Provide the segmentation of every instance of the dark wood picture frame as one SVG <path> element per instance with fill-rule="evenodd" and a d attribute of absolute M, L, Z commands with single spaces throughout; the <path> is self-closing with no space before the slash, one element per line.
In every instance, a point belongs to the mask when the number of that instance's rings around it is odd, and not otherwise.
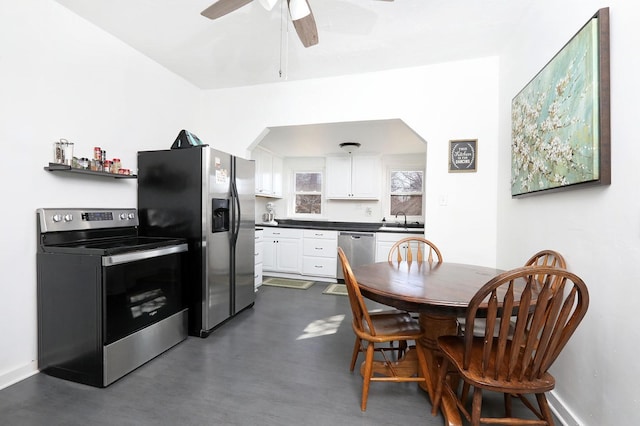
<path fill-rule="evenodd" d="M 466 140 L 449 140 L 449 173 L 458 172 L 477 172 L 477 164 L 478 152 L 477 139 L 470 139 Z"/>
<path fill-rule="evenodd" d="M 518 94 L 512 99 L 511 184 L 511 194 L 513 198 L 599 185 L 609 185 L 611 181 L 610 138 L 610 69 L 609 8 L 603 8 L 598 11 Z"/>

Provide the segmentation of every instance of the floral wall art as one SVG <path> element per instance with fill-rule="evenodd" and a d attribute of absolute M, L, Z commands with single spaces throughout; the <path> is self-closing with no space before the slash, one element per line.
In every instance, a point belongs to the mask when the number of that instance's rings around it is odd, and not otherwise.
<path fill-rule="evenodd" d="M 574 188 L 589 185 L 610 184 L 609 81 L 609 30 L 608 9 L 601 9 L 585 25 L 512 101 L 512 162 L 511 189 L 513 197 Z"/>

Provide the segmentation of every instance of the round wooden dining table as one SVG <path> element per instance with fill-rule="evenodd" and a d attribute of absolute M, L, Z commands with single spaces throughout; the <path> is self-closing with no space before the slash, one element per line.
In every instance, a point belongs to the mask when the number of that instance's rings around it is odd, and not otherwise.
<path fill-rule="evenodd" d="M 465 316 L 468 303 L 478 290 L 491 279 L 504 271 L 498 269 L 473 265 L 454 263 L 402 262 L 380 262 L 353 267 L 353 272 L 364 297 L 395 308 L 418 313 L 421 327 L 424 331 L 423 338 L 415 343 L 421 345 L 425 350 L 428 371 L 423 372 L 427 378 L 425 388 L 433 402 L 438 376 L 437 337 L 444 335 L 455 335 L 458 331 L 457 318 Z M 454 399 L 444 392 L 441 408 L 446 425 L 461 425 L 462 421 Z M 417 372 L 417 363 L 414 356 L 401 359 L 398 363 L 413 363 Z M 409 367 L 404 371 L 412 371 Z"/>

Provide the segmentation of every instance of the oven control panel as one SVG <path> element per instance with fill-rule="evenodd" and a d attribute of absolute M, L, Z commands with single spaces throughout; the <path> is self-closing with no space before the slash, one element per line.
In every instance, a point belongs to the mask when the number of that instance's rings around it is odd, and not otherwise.
<path fill-rule="evenodd" d="M 136 209 L 90 209 L 72 208 L 68 209 L 50 208 L 41 208 L 36 211 L 40 228 L 40 232 L 52 232 L 91 229 L 110 228 L 138 226 L 139 222 Z"/>

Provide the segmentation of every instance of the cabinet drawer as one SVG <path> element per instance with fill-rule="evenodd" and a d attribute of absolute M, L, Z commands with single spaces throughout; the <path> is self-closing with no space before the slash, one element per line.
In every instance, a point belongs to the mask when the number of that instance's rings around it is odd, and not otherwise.
<path fill-rule="evenodd" d="M 303 234 L 304 238 L 321 239 L 332 239 L 337 241 L 338 232 L 329 230 L 304 230 Z"/>
<path fill-rule="evenodd" d="M 261 242 L 255 244 L 254 252 L 255 260 L 255 264 L 262 263 L 263 261 L 263 243 Z"/>
<path fill-rule="evenodd" d="M 303 234 L 302 230 L 300 229 L 283 228 L 265 227 L 263 231 L 264 238 L 302 238 Z"/>
<path fill-rule="evenodd" d="M 305 256 L 303 260 L 303 275 L 316 276 L 323 276 L 335 278 L 337 270 L 337 257 L 329 258 L 309 257 Z"/>
<path fill-rule="evenodd" d="M 258 270 L 254 275 L 254 287 L 256 288 L 262 285 L 263 279 L 263 277 L 262 270 Z"/>
<path fill-rule="evenodd" d="M 401 233 L 387 232 L 376 232 L 376 242 L 391 242 L 393 243 L 407 237 L 416 236 L 424 237 L 424 231 L 414 233 L 406 232 Z"/>
<path fill-rule="evenodd" d="M 333 258 L 337 257 L 337 240 L 315 239 L 311 239 L 305 238 L 303 245 L 303 255 L 308 256 Z"/>

